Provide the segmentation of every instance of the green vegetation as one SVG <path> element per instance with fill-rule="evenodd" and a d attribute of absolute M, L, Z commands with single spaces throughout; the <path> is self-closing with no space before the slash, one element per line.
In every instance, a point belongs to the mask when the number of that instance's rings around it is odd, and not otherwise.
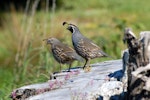
<path fill-rule="evenodd" d="M 55 37 L 59 39 L 65 43 L 72 46 L 71 39 L 71 33 L 62 26 L 62 22 L 65 21 L 76 24 L 84 35 L 93 40 L 93 42 L 97 44 L 108 54 L 117 59 L 121 58 L 121 51 L 127 47 L 122 44 L 123 29 L 126 27 L 131 27 L 136 34 L 143 30 L 149 30 L 150 24 L 149 25 L 150 17 L 150 5 L 149 7 L 150 1 L 146 0 L 85 0 L 64 0 L 60 2 L 58 8 L 56 4 L 56 9 L 53 14 L 52 11 L 46 12 L 45 9 L 38 11 L 34 10 L 33 12 L 30 7 L 31 14 L 25 15 L 24 12 L 16 12 L 16 10 L 12 8 L 10 12 L 5 12 L 1 14 L 3 19 L 1 20 L 2 24 L 0 28 L 0 100 L 9 100 L 9 95 L 12 90 L 21 86 L 33 83 L 42 82 L 49 80 L 49 74 L 55 71 L 59 71 L 59 64 L 54 60 L 52 56 L 49 52 L 49 48 L 43 40 L 44 39 L 50 37 Z M 99 58 L 91 61 L 91 63 L 94 63 L 110 59 L 108 58 Z M 83 63 L 74 62 L 73 66 L 79 66 L 83 65 Z M 66 68 L 65 64 L 62 68 Z"/>

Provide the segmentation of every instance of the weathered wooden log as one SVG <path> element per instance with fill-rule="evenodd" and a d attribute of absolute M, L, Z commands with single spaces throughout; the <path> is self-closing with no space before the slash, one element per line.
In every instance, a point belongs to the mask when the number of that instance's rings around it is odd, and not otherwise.
<path fill-rule="evenodd" d="M 129 100 L 149 100 L 150 98 L 150 92 L 147 88 L 146 90 L 145 87 L 149 87 L 148 83 L 149 81 L 150 72 L 149 67 L 145 66 L 146 65 L 149 63 L 150 52 L 149 47 L 150 36 L 150 32 L 147 31 L 143 32 L 140 33 L 140 39 L 137 39 L 133 32 L 130 30 L 126 30 L 124 36 L 124 40 L 127 41 L 128 50 L 129 56 L 127 62 L 127 73 L 128 77 L 127 98 Z M 142 74 L 138 74 L 141 73 L 142 71 Z M 143 71 L 146 70 L 145 72 Z"/>
<path fill-rule="evenodd" d="M 132 73 L 131 77 L 132 77 L 130 81 L 129 83 L 128 81 L 128 100 L 149 100 L 150 98 L 150 65 L 145 66 L 147 67 L 141 67 L 134 71 Z"/>
<path fill-rule="evenodd" d="M 150 31 L 144 31 L 140 32 L 140 40 L 142 44 L 143 51 L 143 55 L 144 61 L 146 64 L 150 62 Z"/>
<path fill-rule="evenodd" d="M 108 80 L 108 74 L 122 69 L 122 61 L 120 60 L 115 60 L 113 61 L 108 61 L 100 63 L 95 64 L 91 65 L 93 66 L 90 72 L 85 72 L 81 69 L 71 69 L 71 72 L 59 73 L 56 75 L 56 79 L 50 80 L 48 82 L 36 84 L 25 86 L 22 87 L 14 90 L 11 95 L 14 100 L 18 99 L 21 100 L 25 99 L 30 100 L 59 100 L 63 99 L 68 100 L 95 100 L 98 98 L 102 97 L 106 100 L 109 98 L 115 97 L 116 96 L 119 98 L 121 98 L 120 94 L 124 93 L 126 89 L 126 83 L 119 81 L 112 79 L 114 78 L 109 78 Z"/>
<path fill-rule="evenodd" d="M 138 68 L 136 71 L 132 72 L 132 74 L 133 76 L 142 80 L 145 82 L 145 86 L 142 88 L 148 91 L 150 91 L 150 76 L 149 78 L 150 74 L 150 64 L 146 65 L 148 66 Z"/>

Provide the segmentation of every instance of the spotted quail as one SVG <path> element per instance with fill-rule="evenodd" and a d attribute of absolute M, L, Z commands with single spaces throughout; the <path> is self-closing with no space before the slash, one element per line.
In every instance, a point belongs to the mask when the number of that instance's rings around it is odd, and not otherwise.
<path fill-rule="evenodd" d="M 53 56 L 55 59 L 60 65 L 60 71 L 61 69 L 61 64 L 69 64 L 69 68 L 68 71 L 70 71 L 71 65 L 74 60 L 82 61 L 82 59 L 75 51 L 75 50 L 65 44 L 61 43 L 58 39 L 54 38 L 51 38 L 47 39 L 43 39 L 47 41 L 48 42 L 46 43 L 51 45 L 51 49 Z"/>
<path fill-rule="evenodd" d="M 90 67 L 90 59 L 101 57 L 107 57 L 108 55 L 102 51 L 101 51 L 100 47 L 99 47 L 90 40 L 81 34 L 78 27 L 72 24 L 68 24 L 67 22 L 63 22 L 63 25 L 67 25 L 67 29 L 72 33 L 72 41 L 74 48 L 78 54 L 86 60 L 85 65 L 84 63 L 83 69 L 87 68 L 85 67 Z"/>

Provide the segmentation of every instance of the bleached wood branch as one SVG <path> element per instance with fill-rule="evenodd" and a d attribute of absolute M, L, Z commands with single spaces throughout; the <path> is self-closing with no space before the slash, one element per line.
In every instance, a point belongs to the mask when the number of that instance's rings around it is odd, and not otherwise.
<path fill-rule="evenodd" d="M 142 74 L 142 72 L 146 72 L 145 73 L 150 70 L 150 64 L 146 65 L 148 66 L 138 68 L 136 71 L 132 72 L 132 75 L 135 77 L 139 78 L 144 81 L 145 81 L 145 86 L 142 88 L 148 91 L 150 91 L 150 77 L 148 77 Z"/>
<path fill-rule="evenodd" d="M 150 70 L 150 64 L 149 64 L 144 67 L 139 67 L 136 71 L 132 72 L 132 76 L 133 75 L 136 77 L 140 77 L 144 75 L 140 74 L 140 73 L 145 72 L 149 70 Z"/>

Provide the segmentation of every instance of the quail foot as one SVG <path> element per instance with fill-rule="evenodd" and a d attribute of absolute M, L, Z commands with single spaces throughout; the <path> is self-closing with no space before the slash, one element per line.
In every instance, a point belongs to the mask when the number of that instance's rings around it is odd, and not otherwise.
<path fill-rule="evenodd" d="M 66 22 L 63 22 L 63 25 L 67 25 L 67 30 L 69 30 L 72 34 L 72 43 L 74 47 L 74 48 L 79 55 L 85 59 L 85 63 L 83 67 L 84 70 L 86 71 L 91 70 L 87 67 L 90 67 L 90 60 L 95 58 L 102 57 L 107 57 L 108 55 L 101 50 L 100 47 L 99 47 L 90 40 L 84 36 L 82 34 L 79 29 L 76 25 L 70 24 Z M 88 69 L 85 69 L 86 68 Z"/>
<path fill-rule="evenodd" d="M 51 38 L 47 39 L 43 39 L 47 41 L 48 42 L 46 43 L 51 45 L 51 51 L 53 55 L 53 56 L 55 59 L 60 65 L 60 72 L 61 70 L 61 64 L 69 64 L 68 72 L 69 71 L 70 71 L 71 66 L 73 62 L 73 61 L 78 60 L 78 61 L 82 61 L 82 58 L 76 53 L 74 49 L 73 49 L 67 45 L 60 42 L 58 39 L 54 38 Z"/>

